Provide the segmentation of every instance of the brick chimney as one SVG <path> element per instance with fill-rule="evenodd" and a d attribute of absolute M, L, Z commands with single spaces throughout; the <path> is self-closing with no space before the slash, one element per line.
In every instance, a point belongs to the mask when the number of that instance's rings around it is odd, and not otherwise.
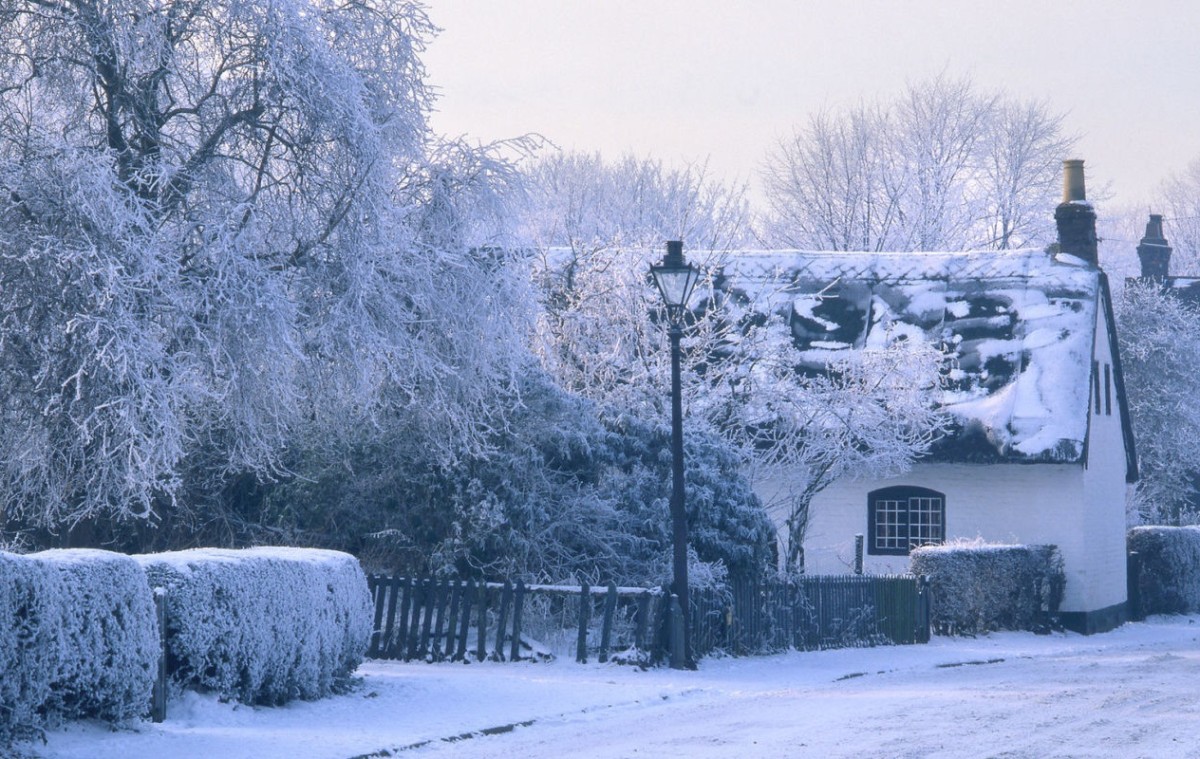
<path fill-rule="evenodd" d="M 1142 278 L 1163 280 L 1168 276 L 1170 259 L 1172 250 L 1163 234 L 1162 221 L 1163 217 L 1159 214 L 1150 214 L 1145 233 L 1137 248 L 1137 253 L 1141 263 L 1141 274 Z"/>
<path fill-rule="evenodd" d="M 1097 239 L 1095 226 L 1096 216 L 1091 205 L 1086 199 L 1083 164 L 1083 160 L 1072 159 L 1064 161 L 1063 191 L 1063 201 L 1056 207 L 1055 214 L 1060 252 L 1069 254 L 1084 260 L 1094 266 L 1098 266 Z"/>

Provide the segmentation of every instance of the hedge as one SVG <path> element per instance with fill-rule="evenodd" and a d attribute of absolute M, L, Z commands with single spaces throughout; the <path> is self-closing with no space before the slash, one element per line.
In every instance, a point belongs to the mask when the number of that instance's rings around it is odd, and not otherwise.
<path fill-rule="evenodd" d="M 47 707 L 55 714 L 64 718 L 95 717 L 112 721 L 144 715 L 150 701 L 160 648 L 152 596 L 146 592 L 146 576 L 139 564 L 128 556 L 105 551 L 78 549 L 46 551 L 29 557 L 44 563 L 61 581 L 60 627 L 63 649 L 51 686 L 52 694 Z"/>
<path fill-rule="evenodd" d="M 372 610 L 365 576 L 354 556 L 334 551 L 290 548 L 257 548 L 241 550 L 201 549 L 134 557 L 143 565 L 151 586 L 166 588 L 168 672 L 175 687 L 193 687 L 218 693 L 221 697 L 251 704 L 280 704 L 295 698 L 313 699 L 328 695 L 347 682 L 365 654 L 372 624 Z"/>
<path fill-rule="evenodd" d="M 157 656 L 157 629 L 142 567 L 128 557 L 102 551 L 72 550 L 20 555 L 0 552 L 0 740 L 22 737 L 59 720 L 86 716 L 114 720 L 139 716 L 147 711 Z"/>
<path fill-rule="evenodd" d="M 1132 579 L 1135 584 L 1135 592 L 1132 599 L 1139 607 L 1131 610 L 1135 618 L 1157 613 L 1188 613 L 1200 611 L 1200 527 L 1191 526 L 1183 527 L 1147 526 L 1132 528 L 1128 534 L 1128 549 L 1138 554 L 1140 569 Z"/>
<path fill-rule="evenodd" d="M 1022 630 L 1038 630 L 1047 626 L 1050 615 L 1056 613 L 1061 602 L 1065 581 L 1062 559 L 1056 547 L 1051 545 L 991 545 L 967 544 L 920 547 L 913 551 L 910 558 L 911 572 L 929 577 L 932 595 L 931 616 L 934 629 L 942 634 L 973 634 L 999 629 Z"/>

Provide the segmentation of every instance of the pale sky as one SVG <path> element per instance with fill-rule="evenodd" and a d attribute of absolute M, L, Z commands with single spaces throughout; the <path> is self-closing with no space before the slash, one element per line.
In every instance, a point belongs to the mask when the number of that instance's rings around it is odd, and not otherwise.
<path fill-rule="evenodd" d="M 613 159 L 626 152 L 657 157 L 673 164 L 707 159 L 718 176 L 757 181 L 756 173 L 769 147 L 820 109 L 894 96 L 908 83 L 941 73 L 970 76 L 979 91 L 1003 90 L 1021 98 L 1044 99 L 1081 138 L 1075 157 L 1085 159 L 1089 190 L 1108 184 L 1115 205 L 1143 204 L 1163 179 L 1200 155 L 1200 3 L 1196 0 L 910 1 L 656 0 L 428 0 L 429 16 L 443 31 L 424 55 L 430 81 L 441 93 L 432 125 L 439 132 L 487 141 L 538 132 L 564 148 L 600 152 Z"/>

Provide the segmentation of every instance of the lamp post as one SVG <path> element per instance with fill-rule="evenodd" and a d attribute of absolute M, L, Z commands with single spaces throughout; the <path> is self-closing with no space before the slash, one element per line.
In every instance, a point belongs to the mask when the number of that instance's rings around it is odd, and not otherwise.
<path fill-rule="evenodd" d="M 667 307 L 671 348 L 672 384 L 672 491 L 670 504 L 673 532 L 673 592 L 678 598 L 682 618 L 683 640 L 683 662 L 672 657 L 671 666 L 675 668 L 694 668 L 691 647 L 687 561 L 688 534 L 684 501 L 684 476 L 683 459 L 680 343 L 684 315 L 689 298 L 700 277 L 700 272 L 683 258 L 682 241 L 668 241 L 666 254 L 661 263 L 651 267 L 651 273 Z"/>

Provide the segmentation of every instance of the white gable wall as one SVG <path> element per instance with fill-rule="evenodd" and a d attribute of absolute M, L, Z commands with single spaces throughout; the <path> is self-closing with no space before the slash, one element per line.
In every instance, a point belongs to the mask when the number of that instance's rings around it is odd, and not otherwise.
<path fill-rule="evenodd" d="M 1088 507 L 1084 528 L 1086 545 L 1085 566 L 1087 595 L 1085 601 L 1090 609 L 1101 609 L 1126 602 L 1126 454 L 1118 399 L 1113 378 L 1113 359 L 1108 338 L 1107 316 L 1104 308 L 1097 308 L 1097 322 L 1095 356 L 1099 369 L 1100 412 L 1096 412 L 1096 400 L 1094 396 L 1089 407 L 1090 421 L 1089 427 L 1087 465 L 1084 474 L 1084 492 Z M 1108 385 L 1106 389 L 1104 367 L 1110 367 Z M 1097 385 L 1093 379 L 1093 393 Z"/>

